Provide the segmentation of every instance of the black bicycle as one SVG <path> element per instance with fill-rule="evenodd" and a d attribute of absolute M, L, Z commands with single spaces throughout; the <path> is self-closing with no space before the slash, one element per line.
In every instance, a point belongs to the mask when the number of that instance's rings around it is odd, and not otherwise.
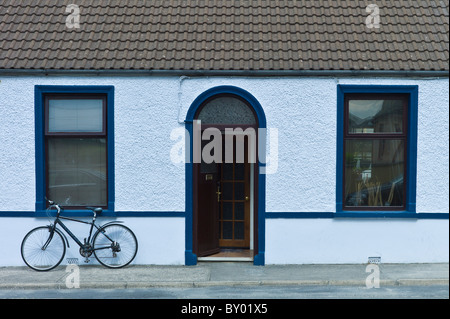
<path fill-rule="evenodd" d="M 138 243 L 135 235 L 129 228 L 123 225 L 118 221 L 109 222 L 98 227 L 95 223 L 97 215 L 102 212 L 102 208 L 85 207 L 93 211 L 93 217 L 92 222 L 88 222 L 76 219 L 60 216 L 63 208 L 53 201 L 47 200 L 49 204 L 49 209 L 56 208 L 56 217 L 53 223 L 47 226 L 38 227 L 32 230 L 24 237 L 21 247 L 21 254 L 24 261 L 29 267 L 37 271 L 48 271 L 58 266 L 62 261 L 66 252 L 66 245 L 70 248 L 68 239 L 64 234 L 57 226 L 58 225 L 78 244 L 81 256 L 85 257 L 85 262 L 89 262 L 89 257 L 93 254 L 99 263 L 109 268 L 120 268 L 129 264 L 136 256 L 138 247 Z M 73 221 L 90 225 L 89 236 L 82 242 L 75 236 L 61 220 L 62 219 Z M 95 226 L 96 231 L 93 236 L 91 235 Z"/>

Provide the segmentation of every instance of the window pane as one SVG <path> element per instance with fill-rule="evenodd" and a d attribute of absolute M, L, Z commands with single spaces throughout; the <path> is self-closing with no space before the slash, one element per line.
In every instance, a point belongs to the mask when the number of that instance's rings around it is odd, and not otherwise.
<path fill-rule="evenodd" d="M 345 206 L 403 206 L 404 178 L 404 150 L 405 144 L 403 140 L 393 140 L 376 139 L 372 140 L 347 140 L 346 145 L 345 168 Z"/>
<path fill-rule="evenodd" d="M 349 133 L 403 133 L 403 100 L 349 100 L 349 113 L 348 126 Z"/>
<path fill-rule="evenodd" d="M 49 99 L 49 124 L 48 132 L 103 132 L 103 99 L 72 99 L 68 100 L 54 99 Z"/>
<path fill-rule="evenodd" d="M 107 206 L 107 201 L 106 140 L 101 138 L 49 138 L 48 143 L 48 197 L 64 206 Z"/>

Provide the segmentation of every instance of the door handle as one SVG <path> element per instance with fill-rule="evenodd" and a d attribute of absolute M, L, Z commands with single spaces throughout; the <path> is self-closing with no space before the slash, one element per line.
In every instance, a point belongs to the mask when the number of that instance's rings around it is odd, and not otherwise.
<path fill-rule="evenodd" d="M 245 196 L 245 201 L 248 201 L 249 200 L 249 196 Z"/>

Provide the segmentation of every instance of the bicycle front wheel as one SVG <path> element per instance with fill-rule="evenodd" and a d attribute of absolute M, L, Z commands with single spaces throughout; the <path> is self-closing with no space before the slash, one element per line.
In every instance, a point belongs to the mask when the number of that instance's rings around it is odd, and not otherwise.
<path fill-rule="evenodd" d="M 42 227 L 38 227 L 30 231 L 23 239 L 21 247 L 21 254 L 24 261 L 29 267 L 37 271 L 47 271 L 54 268 L 60 264 L 64 257 L 66 249 L 64 240 L 61 234 L 56 229 L 52 234 L 50 226 L 43 226 Z"/>
<path fill-rule="evenodd" d="M 129 264 L 136 256 L 138 247 L 138 243 L 135 235 L 128 227 L 118 224 L 111 224 L 100 228 L 94 236 L 93 241 L 93 248 L 96 259 L 103 265 L 110 268 L 120 268 Z"/>

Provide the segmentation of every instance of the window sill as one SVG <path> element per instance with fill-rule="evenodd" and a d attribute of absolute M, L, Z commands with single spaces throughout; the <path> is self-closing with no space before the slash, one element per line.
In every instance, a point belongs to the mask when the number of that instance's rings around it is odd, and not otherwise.
<path fill-rule="evenodd" d="M 403 210 L 405 211 L 340 211 L 335 213 L 333 218 L 396 218 L 429 219 L 444 218 L 448 218 L 448 214 L 432 213 L 419 213 Z"/>
<path fill-rule="evenodd" d="M 64 209 L 61 213 L 60 215 L 64 217 L 88 217 L 92 218 L 94 213 L 90 210 L 86 209 L 74 210 L 68 209 Z M 46 210 L 37 210 L 35 214 L 34 213 L 34 217 L 48 217 L 50 213 L 50 217 L 56 217 L 56 210 L 52 210 L 49 214 Z M 116 217 L 116 213 L 115 212 L 110 210 L 105 209 L 99 214 L 97 214 L 97 217 Z"/>

